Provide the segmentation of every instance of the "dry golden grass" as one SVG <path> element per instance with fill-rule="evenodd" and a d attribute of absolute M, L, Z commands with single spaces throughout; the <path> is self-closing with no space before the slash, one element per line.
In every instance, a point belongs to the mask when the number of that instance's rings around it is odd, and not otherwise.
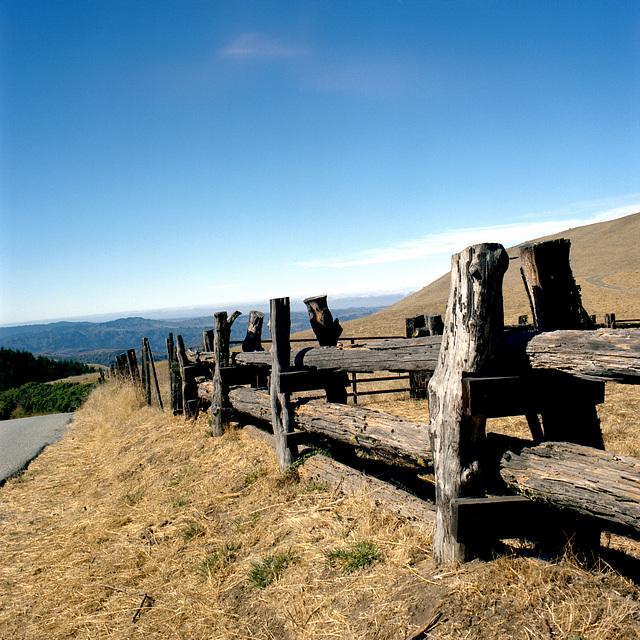
<path fill-rule="evenodd" d="M 555 564 L 527 558 L 504 558 L 488 563 L 475 562 L 455 570 L 436 570 L 431 559 L 431 540 L 393 516 L 372 508 L 363 495 L 352 499 L 279 473 L 273 451 L 236 429 L 217 439 L 210 437 L 206 415 L 191 423 L 144 405 L 132 387 L 111 382 L 97 389 L 79 412 L 64 440 L 48 448 L 21 477 L 10 480 L 0 490 L 0 639 L 121 638 L 236 639 L 405 638 L 432 621 L 428 638 L 586 638 L 593 640 L 636 637 L 640 629 L 639 593 L 634 583 L 609 570 L 583 569 L 568 560 Z M 374 564 L 347 574 L 327 563 L 325 552 L 370 540 L 379 554 Z M 631 411 L 638 414 L 638 394 L 623 402 L 625 386 L 612 389 L 612 403 L 621 410 L 605 424 L 612 442 L 632 444 L 638 425 L 623 429 Z M 264 589 L 254 586 L 249 577 L 253 567 L 279 553 L 292 559 L 279 578 Z M 426 420 L 427 403 L 387 401 L 380 406 L 412 419 Z M 610 545 L 634 556 L 637 547 L 628 541 L 612 538 Z M 159 366 L 162 386 L 166 394 L 166 371 Z"/>

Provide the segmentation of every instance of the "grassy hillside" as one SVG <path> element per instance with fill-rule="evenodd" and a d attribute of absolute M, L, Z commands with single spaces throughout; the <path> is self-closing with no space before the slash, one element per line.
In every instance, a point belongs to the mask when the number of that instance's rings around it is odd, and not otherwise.
<path fill-rule="evenodd" d="M 581 288 L 584 307 L 590 315 L 595 314 L 601 323 L 605 313 L 614 312 L 618 318 L 640 318 L 640 213 L 615 220 L 566 230 L 560 233 L 531 240 L 566 238 L 571 241 L 571 266 L 577 282 Z M 405 318 L 425 313 L 440 313 L 444 317 L 449 290 L 450 277 L 448 273 L 419 291 L 393 305 L 368 317 L 344 323 L 344 336 L 372 335 L 405 335 Z M 505 323 L 515 324 L 521 314 L 531 314 L 520 274 L 516 247 L 511 247 L 507 250 L 511 259 L 509 268 L 505 276 L 503 289 L 504 297 Z"/>

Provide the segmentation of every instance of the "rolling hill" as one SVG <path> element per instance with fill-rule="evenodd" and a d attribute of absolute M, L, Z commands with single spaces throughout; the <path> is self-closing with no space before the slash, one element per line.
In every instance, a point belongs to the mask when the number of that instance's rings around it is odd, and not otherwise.
<path fill-rule="evenodd" d="M 604 314 L 614 312 L 618 319 L 640 318 L 640 212 L 619 219 L 570 229 L 559 233 L 531 240 L 535 241 L 565 238 L 571 241 L 571 264 L 575 279 L 581 288 L 584 307 L 590 315 L 596 314 L 598 322 L 602 322 Z M 367 317 L 342 323 L 344 328 L 343 336 L 378 336 L 405 335 L 405 318 L 425 313 L 440 313 L 444 317 L 449 290 L 450 274 L 447 273 L 421 290 L 386 308 Z M 521 314 L 531 314 L 520 273 L 516 246 L 507 249 L 511 261 L 503 284 L 505 319 L 506 324 L 515 324 Z"/>

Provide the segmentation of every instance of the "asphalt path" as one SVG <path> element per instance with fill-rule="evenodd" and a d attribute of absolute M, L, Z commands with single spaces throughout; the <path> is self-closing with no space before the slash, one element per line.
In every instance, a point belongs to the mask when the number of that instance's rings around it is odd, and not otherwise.
<path fill-rule="evenodd" d="M 8 478 L 20 472 L 49 445 L 59 441 L 67 430 L 74 413 L 56 414 L 0 421 L 0 485 Z"/>

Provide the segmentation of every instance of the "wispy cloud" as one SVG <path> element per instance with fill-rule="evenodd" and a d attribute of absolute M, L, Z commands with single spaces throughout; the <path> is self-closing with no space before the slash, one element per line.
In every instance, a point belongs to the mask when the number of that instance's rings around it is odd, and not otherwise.
<path fill-rule="evenodd" d="M 621 207 L 596 214 L 588 219 L 570 219 L 517 223 L 505 225 L 485 226 L 448 230 L 435 234 L 429 234 L 420 238 L 384 248 L 371 249 L 349 257 L 323 258 L 297 263 L 300 267 L 311 268 L 323 267 L 332 268 L 347 268 L 368 265 L 409 261 L 435 255 L 456 253 L 468 246 L 483 242 L 498 242 L 506 246 L 510 246 L 523 242 L 562 231 L 569 228 L 610 220 L 640 211 L 640 203 Z"/>
<path fill-rule="evenodd" d="M 301 56 L 306 54 L 305 50 L 279 41 L 266 34 L 259 32 L 252 32 L 242 34 L 237 37 L 230 43 L 221 50 L 221 54 L 226 57 L 231 57 L 247 59 L 252 58 L 288 58 Z"/>

